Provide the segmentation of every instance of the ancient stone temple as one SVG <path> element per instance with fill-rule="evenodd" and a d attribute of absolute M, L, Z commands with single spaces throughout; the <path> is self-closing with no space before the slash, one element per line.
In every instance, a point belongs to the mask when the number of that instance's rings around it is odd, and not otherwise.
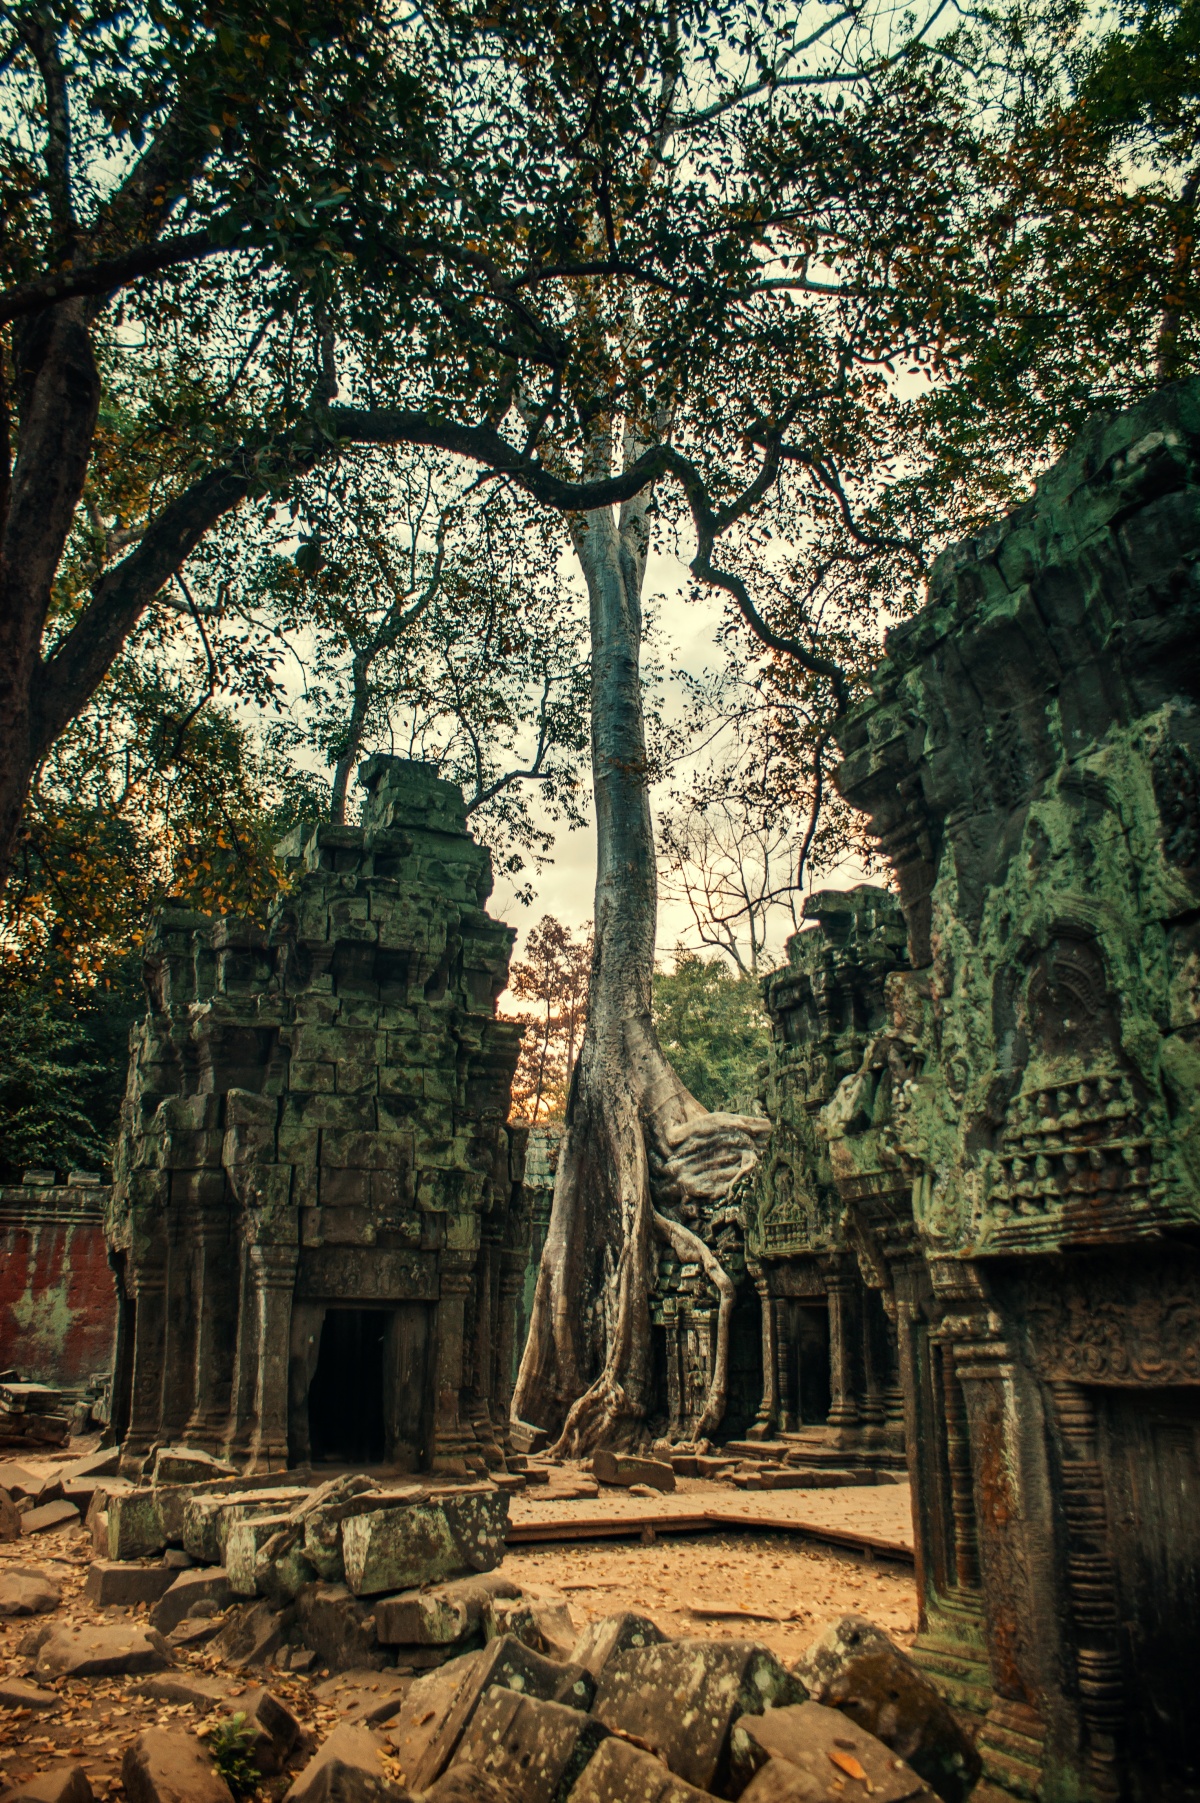
<path fill-rule="evenodd" d="M 1016 1796 L 1160 1803 L 1200 1797 L 1200 1737 L 1196 1732 L 1197 1623 L 1200 1615 L 1200 891 L 1200 382 L 1171 387 L 1124 416 L 1096 419 L 1022 509 L 939 559 L 926 610 L 892 633 L 871 696 L 844 724 L 839 788 L 868 816 L 898 874 L 912 966 L 885 978 L 887 1019 L 824 1113 L 837 1189 L 889 1287 L 898 1324 L 916 1505 L 922 1617 L 917 1654 L 959 1703 L 978 1712 L 985 1773 Z"/>
<path fill-rule="evenodd" d="M 150 1011 L 136 1029 L 107 1229 L 120 1300 L 113 1413 L 130 1468 L 158 1442 L 188 1442 L 258 1471 L 316 1459 L 461 1473 L 501 1464 L 512 1381 L 515 1304 L 525 1274 L 528 1222 L 518 1202 L 524 1139 L 504 1127 L 520 1029 L 494 1018 L 514 934 L 484 912 L 492 880 L 488 853 L 467 835 L 462 794 L 425 765 L 374 756 L 359 771 L 366 795 L 361 826 L 302 826 L 281 847 L 291 879 L 265 926 L 171 910 L 159 919 L 145 952 Z"/>
<path fill-rule="evenodd" d="M 761 1305 L 763 1390 L 750 1439 L 780 1441 L 807 1465 L 904 1467 L 903 1416 L 895 1327 L 884 1306 L 892 1299 L 884 1278 L 867 1262 L 868 1284 L 860 1263 L 861 1242 L 849 1236 L 817 1116 L 843 1078 L 856 1069 L 883 1020 L 885 977 L 907 963 L 903 917 L 892 894 L 865 883 L 850 891 L 814 893 L 805 903 L 804 917 L 816 924 L 787 941 L 788 962 L 765 979 L 762 992 L 773 1032 L 764 1101 L 774 1129 L 746 1200 L 746 1257 Z"/>

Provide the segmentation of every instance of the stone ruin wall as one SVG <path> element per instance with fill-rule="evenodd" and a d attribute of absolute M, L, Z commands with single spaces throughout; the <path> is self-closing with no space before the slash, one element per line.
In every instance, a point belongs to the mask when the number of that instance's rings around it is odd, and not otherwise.
<path fill-rule="evenodd" d="M 939 559 L 924 612 L 892 632 L 870 696 L 842 725 L 840 791 L 866 814 L 897 874 L 912 964 L 886 977 L 887 1020 L 824 1112 L 834 1178 L 853 1225 L 888 1284 L 900 1339 L 923 1606 L 917 1655 L 956 1703 L 977 1713 L 985 1774 L 1015 1795 L 1045 1799 L 1179 1799 L 1200 1794 L 1195 1717 L 1196 1624 L 1200 1611 L 1200 1030 L 1200 382 L 1170 387 L 1126 415 L 1095 419 L 1024 507 Z"/>
<path fill-rule="evenodd" d="M 116 1301 L 103 1228 L 108 1192 L 96 1173 L 70 1172 L 66 1185 L 53 1182 L 54 1173 L 29 1172 L 21 1184 L 0 1185 L 0 1369 L 16 1369 L 25 1378 L 65 1391 L 98 1393 L 106 1384 L 111 1368 L 116 1316 Z"/>
<path fill-rule="evenodd" d="M 825 891 L 808 897 L 803 916 L 812 925 L 788 939 L 788 963 L 764 978 L 763 993 L 772 1035 L 763 1100 L 774 1127 L 745 1203 L 746 1261 L 760 1302 L 762 1394 L 750 1441 L 783 1441 L 808 1463 L 903 1469 L 903 1415 L 894 1320 L 886 1312 L 891 1293 L 847 1226 L 844 1206 L 838 1195 L 818 1116 L 844 1076 L 855 1070 L 883 1018 L 884 979 L 907 962 L 903 919 L 895 898 L 885 889 L 864 883 L 847 892 Z"/>
<path fill-rule="evenodd" d="M 514 1310 L 524 1276 L 529 1228 L 520 1190 L 526 1133 L 504 1125 L 520 1030 L 494 1018 L 514 935 L 483 909 L 492 884 L 489 854 L 467 835 L 462 794 L 426 766 L 375 756 L 359 772 L 367 794 L 361 826 L 302 826 L 282 846 L 291 880 L 262 930 L 245 921 L 168 910 L 146 948 L 151 1009 L 135 1033 L 107 1227 L 120 1301 L 113 1407 L 127 1467 L 138 1467 L 157 1444 L 185 1442 L 261 1472 L 325 1454 L 462 1475 L 502 1464 L 512 1379 Z"/>

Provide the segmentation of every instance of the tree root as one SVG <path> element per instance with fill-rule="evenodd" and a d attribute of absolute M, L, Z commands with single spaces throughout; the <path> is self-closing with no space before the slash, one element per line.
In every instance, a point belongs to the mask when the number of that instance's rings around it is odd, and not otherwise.
<path fill-rule="evenodd" d="M 698 1440 L 715 1432 L 722 1422 L 728 1399 L 728 1378 L 732 1315 L 736 1298 L 735 1285 L 711 1249 L 695 1234 L 680 1223 L 655 1211 L 652 1218 L 655 1231 L 668 1242 L 682 1261 L 699 1262 L 719 1295 L 716 1356 L 704 1412 L 695 1427 L 693 1437 Z"/>

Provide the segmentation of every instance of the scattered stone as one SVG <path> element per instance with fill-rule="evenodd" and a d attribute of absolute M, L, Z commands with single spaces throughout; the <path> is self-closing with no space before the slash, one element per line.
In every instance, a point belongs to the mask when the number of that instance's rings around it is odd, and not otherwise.
<path fill-rule="evenodd" d="M 675 1473 L 670 1464 L 663 1461 L 614 1452 L 602 1449 L 594 1454 L 591 1461 L 591 1470 L 596 1479 L 605 1484 L 629 1487 L 636 1484 L 645 1485 L 659 1492 L 673 1492 L 676 1487 Z"/>
<path fill-rule="evenodd" d="M 185 1550 L 201 1564 L 224 1566 L 227 1535 L 234 1524 L 245 1519 L 263 1515 L 278 1515 L 282 1510 L 294 1507 L 307 1493 L 294 1487 L 276 1486 L 255 1491 L 247 1490 L 219 1493 L 209 1491 L 183 1493 L 182 1518 L 180 1537 Z"/>
<path fill-rule="evenodd" d="M 599 1681 L 593 1712 L 607 1725 L 662 1753 L 672 1771 L 701 1789 L 724 1792 L 731 1781 L 730 1734 L 738 1717 L 801 1702 L 807 1696 L 802 1683 L 790 1674 L 766 1647 L 749 1640 L 712 1641 L 685 1639 L 621 1653 L 608 1661 Z M 688 1699 L 686 1711 L 679 1708 L 681 1698 Z"/>
<path fill-rule="evenodd" d="M 235 1467 L 200 1449 L 164 1446 L 158 1448 L 149 1477 L 154 1484 L 183 1485 L 208 1482 L 214 1479 L 232 1478 L 238 1475 Z"/>
<path fill-rule="evenodd" d="M 831 1626 L 794 1667 L 814 1702 L 838 1709 L 900 1756 L 948 1803 L 963 1803 L 980 1776 L 981 1758 L 938 1691 L 917 1666 L 891 1639 L 863 1616 L 847 1615 Z"/>
<path fill-rule="evenodd" d="M 52 1629 L 38 1649 L 36 1670 L 39 1676 L 95 1677 L 140 1674 L 164 1669 L 171 1664 L 170 1652 L 163 1637 L 154 1629 L 130 1622 L 112 1626 L 65 1626 Z"/>
<path fill-rule="evenodd" d="M 367 1669 L 347 1672 L 325 1680 L 314 1687 L 314 1696 L 317 1701 L 337 1708 L 345 1720 L 369 1726 L 379 1726 L 392 1720 L 401 1708 L 413 1681 L 410 1677 L 386 1670 L 377 1672 Z"/>
<path fill-rule="evenodd" d="M 633 1612 L 621 1612 L 601 1619 L 589 1625 L 577 1639 L 571 1655 L 573 1662 L 585 1668 L 597 1684 L 608 1661 L 623 1652 L 666 1643 L 668 1637 L 649 1619 Z"/>
<path fill-rule="evenodd" d="M 483 1652 L 466 1654 L 413 1683 L 390 1736 L 407 1783 L 419 1791 L 433 1782 L 450 1763 L 485 1691 L 496 1685 L 545 1701 L 555 1701 L 586 1711 L 591 1701 L 592 1685 L 582 1669 L 548 1660 L 508 1635 L 489 1644 Z"/>
<path fill-rule="evenodd" d="M 759 1773 L 742 1793 L 750 1803 L 765 1803 L 776 1798 L 846 1803 L 848 1778 L 879 1803 L 935 1803 L 935 1796 L 917 1773 L 874 1736 L 853 1726 L 842 1712 L 809 1702 L 798 1705 L 777 1707 L 741 1717 L 733 1729 L 733 1767 L 739 1791 L 748 1772 Z M 768 1766 L 766 1775 L 757 1769 Z"/>
<path fill-rule="evenodd" d="M 246 1717 L 245 1728 L 254 1738 L 250 1752 L 257 1769 L 266 1777 L 280 1772 L 300 1740 L 302 1731 L 299 1722 L 286 1706 L 267 1689 L 261 1687 L 238 1701 L 237 1707 Z"/>
<path fill-rule="evenodd" d="M 197 1649 L 214 1640 L 222 1631 L 224 1623 L 220 1615 L 209 1616 L 198 1614 L 195 1619 L 185 1619 L 165 1637 L 173 1650 L 189 1651 Z M 208 1605 L 196 1604 L 197 1611 L 205 1609 Z"/>
<path fill-rule="evenodd" d="M 519 1597 L 520 1587 L 497 1572 L 473 1576 L 422 1589 L 412 1589 L 395 1596 L 384 1597 L 375 1604 L 375 1622 L 378 1639 L 387 1645 L 448 1645 L 482 1628 L 485 1612 L 492 1599 Z"/>
<path fill-rule="evenodd" d="M 565 1796 L 609 1731 L 592 1716 L 562 1705 L 525 1696 L 512 1689 L 491 1688 L 479 1704 L 461 1740 L 455 1758 L 512 1786 L 524 1803 L 553 1803 Z"/>
<path fill-rule="evenodd" d="M 179 1573 L 166 1564 L 152 1565 L 131 1564 L 108 1560 L 98 1560 L 90 1564 L 83 1594 L 99 1607 L 132 1607 L 142 1604 L 157 1603 L 176 1581 Z"/>
<path fill-rule="evenodd" d="M 225 1566 L 231 1590 L 237 1595 L 252 1596 L 260 1593 L 256 1573 L 256 1561 L 260 1548 L 279 1537 L 279 1530 L 291 1526 L 288 1514 L 273 1513 L 252 1516 L 232 1522 L 225 1540 Z"/>
<path fill-rule="evenodd" d="M 211 1643 L 213 1654 L 223 1663 L 234 1669 L 244 1669 L 265 1663 L 279 1650 L 292 1612 L 278 1609 L 264 1601 L 242 1606 L 226 1619 Z"/>
<path fill-rule="evenodd" d="M 176 1703 L 206 1709 L 221 1705 L 228 1700 L 230 1693 L 229 1685 L 216 1678 L 197 1673 L 183 1672 L 168 1672 L 151 1677 L 132 1687 L 133 1694 L 168 1703 Z"/>
<path fill-rule="evenodd" d="M 59 1768 L 39 1774 L 16 1789 L 5 1793 L 5 1803 L 93 1803 L 94 1792 L 83 1767 L 76 1765 Z"/>
<path fill-rule="evenodd" d="M 221 1567 L 200 1567 L 185 1571 L 174 1571 L 169 1587 L 161 1595 L 150 1615 L 151 1622 L 160 1632 L 169 1633 L 188 1617 L 192 1609 L 201 1603 L 209 1605 L 211 1614 L 221 1611 L 231 1605 L 233 1595 L 226 1571 Z"/>
<path fill-rule="evenodd" d="M 303 1526 L 290 1522 L 258 1547 L 254 1560 L 253 1577 L 258 1590 L 277 1602 L 291 1602 L 306 1584 L 317 1581 L 316 1570 L 303 1551 Z"/>
<path fill-rule="evenodd" d="M 26 1536 L 58 1528 L 81 1523 L 82 1519 L 79 1509 L 64 1498 L 39 1505 L 21 1516 L 21 1533 Z"/>
<path fill-rule="evenodd" d="M 97 1451 L 65 1466 L 62 1473 L 64 1488 L 73 1480 L 92 1479 L 115 1476 L 119 1473 L 121 1453 L 120 1446 L 114 1445 Z"/>
<path fill-rule="evenodd" d="M 421 1803 L 521 1803 L 521 1798 L 507 1785 L 471 1766 L 455 1764 L 434 1784 L 421 1794 Z"/>
<path fill-rule="evenodd" d="M 20 1539 L 22 1530 L 20 1513 L 10 1493 L 6 1489 L 0 1488 L 0 1541 L 12 1541 Z"/>
<path fill-rule="evenodd" d="M 0 1706 L 14 1709 L 51 1710 L 61 1706 L 62 1698 L 55 1692 L 44 1689 L 25 1680 L 14 1677 L 0 1677 Z"/>
<path fill-rule="evenodd" d="M 317 1582 L 304 1586 L 298 1593 L 293 1607 L 303 1643 L 312 1649 L 332 1673 L 359 1668 L 380 1668 L 392 1662 L 392 1654 L 380 1646 L 373 1611 L 369 1605 L 358 1600 L 344 1585 Z"/>
<path fill-rule="evenodd" d="M 604 1741 L 570 1792 L 569 1803 L 700 1803 L 710 1795 L 675 1776 L 658 1757 L 614 1736 Z"/>
<path fill-rule="evenodd" d="M 12 1499 L 36 1498 L 44 1481 L 11 1459 L 0 1463 L 0 1486 Z"/>
<path fill-rule="evenodd" d="M 577 1635 L 576 1627 L 565 1604 L 518 1595 L 514 1598 L 493 1598 L 488 1604 L 483 1616 L 484 1637 L 491 1640 L 509 1633 L 534 1650 L 563 1663 L 571 1659 Z"/>
<path fill-rule="evenodd" d="M 152 1728 L 143 1731 L 127 1748 L 122 1763 L 122 1779 L 128 1803 L 233 1803 L 231 1792 L 194 1736 L 176 1731 Z"/>
<path fill-rule="evenodd" d="M 359 1724 L 342 1724 L 329 1735 L 286 1793 L 285 1803 L 332 1803 L 335 1795 L 341 1803 L 360 1797 L 371 1798 L 404 1794 L 390 1785 L 382 1766 L 379 1748 L 369 1729 Z M 352 1775 L 356 1774 L 389 1789 L 353 1788 Z"/>
<path fill-rule="evenodd" d="M 341 1531 L 346 1583 L 356 1595 L 376 1595 L 475 1571 L 493 1570 L 503 1558 L 509 1496 L 486 1484 L 443 1494 L 421 1503 L 406 1502 L 357 1514 L 343 1521 Z"/>
<path fill-rule="evenodd" d="M 0 1615 L 25 1616 L 50 1612 L 59 1606 L 61 1595 L 59 1588 L 42 1572 L 34 1568 L 10 1567 L 0 1575 Z"/>
<path fill-rule="evenodd" d="M 188 1569 L 194 1566 L 194 1559 L 181 1547 L 168 1546 L 165 1550 L 163 1556 L 163 1562 L 177 1571 Z"/>
<path fill-rule="evenodd" d="M 103 1494 L 107 1494 L 107 1552 L 110 1560 L 121 1561 L 152 1557 L 161 1553 L 166 1543 L 160 1501 L 154 1490 L 146 1487 L 113 1490 L 106 1487 L 106 1492 L 96 1491 L 96 1500 Z"/>

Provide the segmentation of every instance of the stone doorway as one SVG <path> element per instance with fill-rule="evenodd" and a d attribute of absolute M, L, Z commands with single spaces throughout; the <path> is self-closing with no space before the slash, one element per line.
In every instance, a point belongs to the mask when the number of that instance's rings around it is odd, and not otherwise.
<path fill-rule="evenodd" d="M 384 1358 L 389 1314 L 381 1309 L 327 1308 L 322 1325 L 318 1357 L 308 1396 L 308 1417 L 311 1454 L 314 1461 L 369 1465 L 383 1463 L 387 1449 L 384 1398 Z"/>
<path fill-rule="evenodd" d="M 786 1415 L 785 1432 L 802 1427 L 825 1425 L 831 1408 L 830 1350 L 830 1325 L 828 1304 L 824 1301 L 810 1302 L 787 1298 L 782 1303 L 781 1415 Z"/>

